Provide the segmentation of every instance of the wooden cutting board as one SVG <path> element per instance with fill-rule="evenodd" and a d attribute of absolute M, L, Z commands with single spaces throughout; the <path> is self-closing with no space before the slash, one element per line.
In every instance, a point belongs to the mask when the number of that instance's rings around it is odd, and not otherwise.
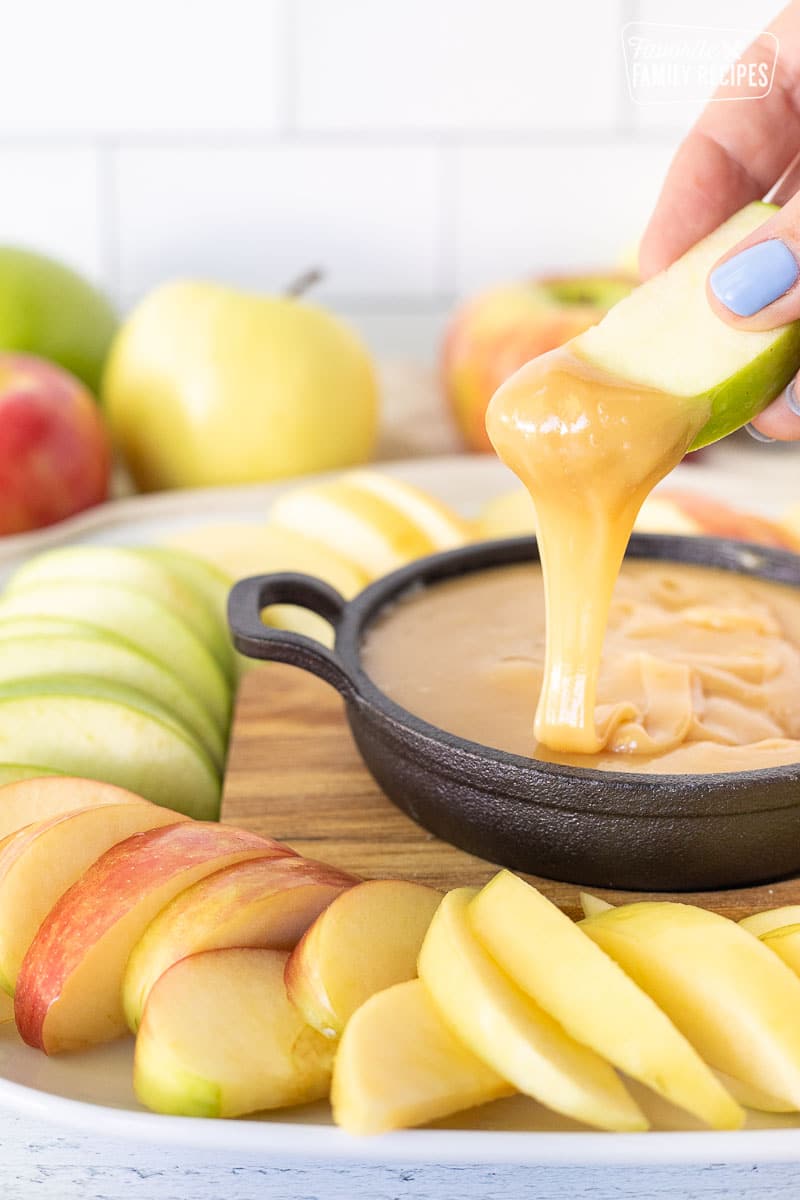
<path fill-rule="evenodd" d="M 448 845 L 417 825 L 386 798 L 362 764 L 347 725 L 342 700 L 330 686 L 295 668 L 270 662 L 246 673 L 239 691 L 223 800 L 223 820 L 284 840 L 301 853 L 366 877 L 396 877 L 421 881 L 442 888 L 486 883 L 497 867 Z M 752 888 L 669 896 L 702 905 L 736 919 L 754 910 L 800 902 L 800 878 Z M 535 878 L 540 889 L 572 916 L 579 915 L 579 886 Z M 618 902 L 644 895 L 591 889 L 593 893 Z"/>

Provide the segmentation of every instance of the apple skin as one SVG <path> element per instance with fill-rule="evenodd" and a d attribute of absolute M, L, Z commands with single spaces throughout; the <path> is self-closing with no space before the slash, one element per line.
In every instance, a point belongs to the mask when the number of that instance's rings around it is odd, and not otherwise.
<path fill-rule="evenodd" d="M 444 339 L 441 363 L 441 374 L 444 391 L 468 447 L 479 452 L 493 452 L 484 425 L 485 412 L 492 395 L 505 380 L 527 361 L 564 343 L 598 322 L 611 306 L 635 287 L 636 280 L 625 276 L 589 276 L 582 277 L 548 278 L 493 288 L 473 298 L 456 311 Z"/>
<path fill-rule="evenodd" d="M 147 925 L 174 896 L 204 876 L 242 859 L 293 854 L 289 848 L 256 834 L 226 826 L 187 821 L 131 836 L 102 855 L 57 902 L 39 929 L 23 961 L 15 993 L 15 1015 L 20 1036 L 28 1044 L 49 1053 L 77 1049 L 121 1035 L 127 1027 L 122 1006 L 122 979 L 128 956 Z"/>
<path fill-rule="evenodd" d="M 249 859 L 213 873 L 179 894 L 148 927 L 128 958 L 121 996 L 130 1029 L 136 1033 L 148 997 L 155 983 L 174 963 L 194 953 L 234 946 L 290 951 L 310 925 L 339 894 L 359 883 L 357 878 L 328 865 L 294 855 Z"/>
<path fill-rule="evenodd" d="M 378 403 L 375 371 L 365 348 L 347 326 L 323 310 L 293 298 L 260 296 L 201 282 L 178 281 L 155 290 L 135 309 L 114 340 L 103 382 L 103 401 L 113 434 L 139 487 L 144 490 L 265 481 L 363 463 L 371 456 L 377 432 Z"/>
<path fill-rule="evenodd" d="M 79 274 L 60 262 L 31 250 L 0 245 L 0 349 L 33 354 L 60 365 L 84 382 L 93 394 L 98 394 L 104 362 L 117 325 L 117 314 L 104 295 Z"/>
<path fill-rule="evenodd" d="M 108 493 L 111 465 L 110 441 L 97 405 L 83 384 L 59 367 L 29 355 L 0 353 L 0 535 L 19 533 L 47 526 L 103 501 Z"/>

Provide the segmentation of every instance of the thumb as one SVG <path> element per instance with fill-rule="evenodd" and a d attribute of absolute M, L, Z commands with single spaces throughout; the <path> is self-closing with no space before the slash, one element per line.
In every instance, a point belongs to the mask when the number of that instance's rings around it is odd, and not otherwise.
<path fill-rule="evenodd" d="M 778 212 L 734 248 L 714 266 L 709 275 L 707 293 L 712 308 L 723 319 L 738 328 L 755 331 L 767 330 L 800 319 L 800 192 Z"/>

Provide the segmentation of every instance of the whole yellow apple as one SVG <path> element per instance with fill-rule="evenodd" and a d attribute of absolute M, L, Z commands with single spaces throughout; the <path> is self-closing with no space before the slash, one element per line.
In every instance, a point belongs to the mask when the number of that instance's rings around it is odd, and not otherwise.
<path fill-rule="evenodd" d="M 526 281 L 490 289 L 466 302 L 452 318 L 443 344 L 441 366 L 444 391 L 469 448 L 478 451 L 493 451 L 484 428 L 486 407 L 492 395 L 504 381 L 527 361 L 562 344 L 599 321 L 608 309 L 630 292 L 636 281 L 631 277 L 610 275 L 554 278 Z"/>
<path fill-rule="evenodd" d="M 375 370 L 365 348 L 349 328 L 324 310 L 292 297 L 261 296 L 203 282 L 177 281 L 160 287 L 145 298 L 125 322 L 113 342 L 103 383 L 103 400 L 112 433 L 138 486 L 144 490 L 265 481 L 362 463 L 370 457 L 377 432 L 378 398 Z"/>

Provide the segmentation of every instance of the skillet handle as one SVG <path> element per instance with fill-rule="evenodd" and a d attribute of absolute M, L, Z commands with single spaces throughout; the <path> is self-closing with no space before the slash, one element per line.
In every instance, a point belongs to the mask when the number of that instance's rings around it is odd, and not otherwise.
<path fill-rule="evenodd" d="M 352 697 L 357 691 L 356 684 L 336 653 L 311 637 L 265 625 L 261 619 L 262 609 L 274 604 L 292 604 L 311 610 L 329 622 L 335 629 L 347 602 L 339 592 L 321 579 L 300 573 L 274 573 L 244 579 L 234 585 L 228 599 L 228 622 L 236 649 L 245 655 L 254 658 L 288 663 L 315 674 L 333 686 L 345 697 Z"/>

